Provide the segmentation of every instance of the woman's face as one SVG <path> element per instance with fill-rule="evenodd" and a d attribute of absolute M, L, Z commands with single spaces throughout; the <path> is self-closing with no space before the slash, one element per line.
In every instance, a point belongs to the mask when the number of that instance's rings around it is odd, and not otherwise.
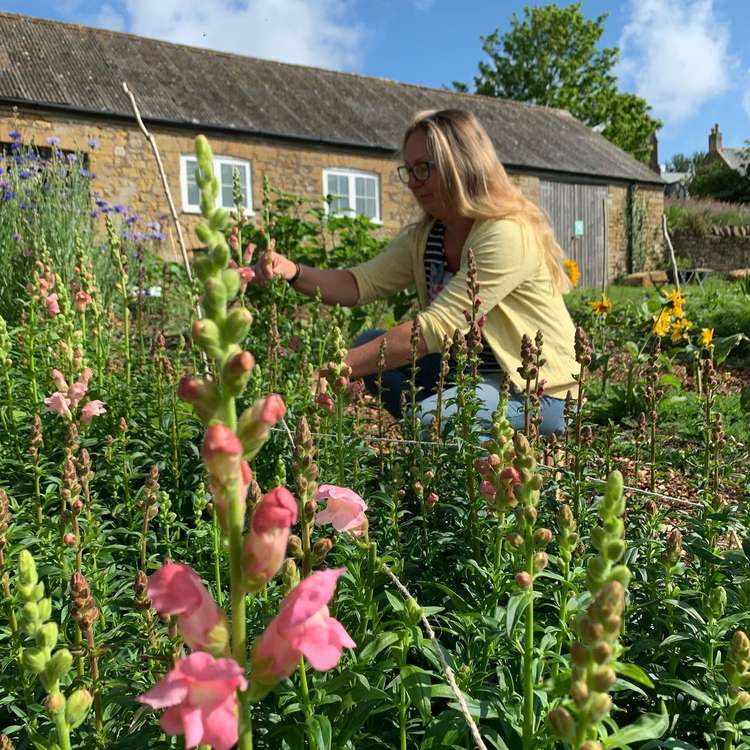
<path fill-rule="evenodd" d="M 426 180 L 418 180 L 411 172 L 409 176 L 408 187 L 423 210 L 429 215 L 439 219 L 446 218 L 446 208 L 443 187 L 436 166 L 432 166 Z M 421 162 L 431 162 L 433 158 L 428 149 L 426 133 L 421 128 L 410 135 L 405 145 L 404 154 L 404 162 L 407 167 L 412 167 Z"/>

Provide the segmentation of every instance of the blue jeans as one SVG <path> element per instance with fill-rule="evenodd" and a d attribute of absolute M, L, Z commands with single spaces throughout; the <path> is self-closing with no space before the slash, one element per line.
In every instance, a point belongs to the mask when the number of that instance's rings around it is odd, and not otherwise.
<path fill-rule="evenodd" d="M 419 415 L 425 428 L 432 422 L 437 402 L 436 388 L 440 369 L 440 355 L 434 352 L 419 359 L 416 381 L 418 387 Z M 382 399 L 384 407 L 396 418 L 401 420 L 401 394 L 409 390 L 411 365 L 384 371 L 382 377 Z M 489 435 L 492 424 L 492 417 L 499 404 L 502 383 L 500 374 L 486 374 L 481 374 L 476 393 L 480 406 L 477 417 L 485 432 Z M 541 434 L 563 433 L 565 429 L 564 416 L 564 400 L 544 395 L 541 400 Z M 506 416 L 515 430 L 523 430 L 524 422 L 523 400 L 520 394 L 511 393 L 506 411 Z M 442 415 L 447 418 L 456 413 L 456 403 L 446 404 L 456 396 L 456 387 L 448 386 L 443 393 Z M 355 347 L 376 339 L 385 332 L 381 329 L 371 329 L 359 335 L 351 345 Z M 367 391 L 373 394 L 377 394 L 375 374 L 363 378 Z"/>

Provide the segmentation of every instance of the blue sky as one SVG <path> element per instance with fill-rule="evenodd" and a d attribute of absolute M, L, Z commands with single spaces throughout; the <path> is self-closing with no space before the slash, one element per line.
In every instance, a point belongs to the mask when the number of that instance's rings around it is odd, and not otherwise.
<path fill-rule="evenodd" d="M 103 0 L 0 0 L 2 10 L 102 27 L 238 53 L 336 69 L 438 87 L 458 80 L 471 83 L 482 55 L 480 36 L 498 28 L 507 29 L 512 12 L 522 13 L 524 5 L 542 3 L 518 0 Z M 609 13 L 602 44 L 620 46 L 622 53 L 618 71 L 621 88 L 644 96 L 665 124 L 659 134 L 661 162 L 677 151 L 689 153 L 707 148 L 707 134 L 714 123 L 719 122 L 725 146 L 742 146 L 750 137 L 750 43 L 746 35 L 750 24 L 750 0 L 583 0 L 583 10 L 588 17 Z"/>

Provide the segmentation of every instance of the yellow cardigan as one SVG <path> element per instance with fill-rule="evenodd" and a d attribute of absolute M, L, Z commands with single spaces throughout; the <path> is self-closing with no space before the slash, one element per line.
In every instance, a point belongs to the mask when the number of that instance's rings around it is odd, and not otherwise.
<path fill-rule="evenodd" d="M 519 374 L 521 338 L 525 332 L 533 339 L 538 329 L 544 334 L 543 355 L 547 361 L 539 376 L 546 380 L 545 394 L 563 399 L 568 391 L 577 396 L 577 385 L 572 375 L 580 370 L 574 355 L 574 326 L 560 292 L 555 290 L 541 247 L 528 227 L 513 219 L 475 221 L 463 246 L 460 268 L 436 299 L 428 306 L 424 261 L 426 241 L 432 222 L 423 222 L 408 226 L 375 258 L 350 269 L 358 285 L 360 305 L 382 298 L 414 285 L 422 311 L 419 315 L 421 330 L 429 352 L 439 352 L 444 335 L 451 337 L 456 329 L 466 332 L 468 328 L 463 312 L 467 307 L 468 248 L 472 248 L 477 268 L 481 303 L 479 314 L 488 314 L 483 335 L 501 366 L 517 390 L 522 390 L 525 384 Z"/>

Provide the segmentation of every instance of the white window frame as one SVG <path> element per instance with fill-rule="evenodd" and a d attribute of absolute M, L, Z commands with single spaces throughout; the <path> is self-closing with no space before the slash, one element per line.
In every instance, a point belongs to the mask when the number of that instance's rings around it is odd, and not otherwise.
<path fill-rule="evenodd" d="M 221 166 L 225 165 L 246 167 L 247 178 L 245 188 L 248 204 L 245 208 L 246 216 L 254 216 L 252 201 L 252 160 L 233 157 L 214 155 L 213 161 L 214 171 L 220 181 Z M 194 154 L 180 155 L 180 177 L 182 201 L 182 212 L 187 213 L 201 213 L 200 204 L 189 204 L 188 195 L 187 164 L 191 161 L 198 162 Z M 217 197 L 216 206 L 221 206 L 221 186 Z M 224 207 L 231 209 L 233 205 Z"/>
<path fill-rule="evenodd" d="M 354 178 L 359 177 L 366 177 L 374 179 L 376 187 L 375 191 L 376 213 L 376 217 L 368 217 L 375 224 L 382 224 L 381 181 L 379 173 L 362 170 L 336 167 L 323 169 L 323 196 L 328 195 L 328 175 L 345 176 L 349 178 L 349 206 L 356 207 L 356 195 L 355 182 Z M 348 216 L 352 217 L 356 216 L 354 207 L 346 211 L 334 213 L 333 215 L 340 216 Z M 326 201 L 325 206 L 326 216 L 330 211 L 330 205 Z"/>

